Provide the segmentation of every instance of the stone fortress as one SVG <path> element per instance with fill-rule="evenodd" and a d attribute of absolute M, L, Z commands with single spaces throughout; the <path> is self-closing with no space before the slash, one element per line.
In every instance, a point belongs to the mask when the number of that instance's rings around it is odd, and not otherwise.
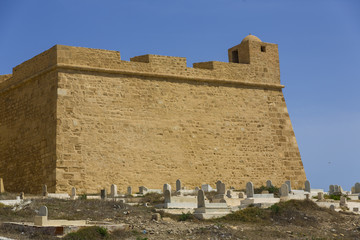
<path fill-rule="evenodd" d="M 152 188 L 160 187 L 165 182 L 174 182 L 180 177 L 185 186 L 194 187 L 206 183 L 214 183 L 220 179 L 228 185 L 242 190 L 248 180 L 261 187 L 269 178 L 277 186 L 290 179 L 294 187 L 303 187 L 306 178 L 298 147 L 288 113 L 280 82 L 278 48 L 276 44 L 262 42 L 259 38 L 249 34 L 239 45 L 228 49 L 229 63 L 215 61 L 194 63 L 192 68 L 186 66 L 186 58 L 154 55 L 135 56 L 128 61 L 120 60 L 120 52 L 58 45 L 13 68 L 13 73 L 0 76 L 0 175 L 4 180 L 7 190 L 20 192 L 37 193 L 42 192 L 42 185 L 46 183 L 49 192 L 59 193 L 68 192 L 75 186 L 79 192 L 96 192 L 111 184 L 117 184 L 123 192 L 129 186 L 146 186 Z"/>

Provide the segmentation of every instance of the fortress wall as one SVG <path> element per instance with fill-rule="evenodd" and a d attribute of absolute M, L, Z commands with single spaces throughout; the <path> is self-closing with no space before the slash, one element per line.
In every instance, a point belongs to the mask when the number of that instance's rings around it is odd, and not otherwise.
<path fill-rule="evenodd" d="M 10 88 L 0 88 L 0 176 L 4 178 L 5 188 L 10 191 L 15 192 L 41 192 L 41 188 L 42 184 L 47 184 L 50 191 L 55 191 L 55 153 L 56 105 L 57 73 L 53 71 L 40 75 L 34 78 L 23 81 L 28 71 L 42 67 L 37 60 L 32 63 L 32 67 L 29 61 L 17 68 L 19 70 L 14 72 L 13 77 L 3 82 L 6 87 L 15 80 L 23 80 L 16 87 Z"/>
<path fill-rule="evenodd" d="M 244 188 L 246 182 L 250 180 L 257 186 L 264 185 L 266 180 L 271 179 L 278 187 L 286 180 L 290 179 L 295 186 L 302 187 L 306 179 L 297 145 L 281 89 L 273 89 L 269 90 L 226 83 L 216 83 L 182 80 L 170 77 L 158 79 L 146 76 L 134 76 L 87 71 L 62 69 L 59 75 L 59 91 L 63 94 L 58 96 L 57 114 L 59 119 L 57 129 L 57 192 L 69 191 L 74 182 L 79 191 L 98 192 L 100 188 L 107 187 L 114 183 L 123 191 L 130 185 L 134 187 L 144 185 L 151 188 L 161 188 L 163 183 L 174 184 L 179 177 L 185 186 L 190 187 L 204 183 L 214 183 L 220 179 L 229 186 Z"/>

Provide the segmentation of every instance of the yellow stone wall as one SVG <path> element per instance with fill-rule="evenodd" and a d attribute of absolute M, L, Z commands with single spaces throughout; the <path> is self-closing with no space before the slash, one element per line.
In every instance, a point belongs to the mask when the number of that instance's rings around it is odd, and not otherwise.
<path fill-rule="evenodd" d="M 50 191 L 67 192 L 74 186 L 81 192 L 95 192 L 114 183 L 124 192 L 128 185 L 135 189 L 142 185 L 152 188 L 161 188 L 165 182 L 174 185 L 177 178 L 181 179 L 184 186 L 191 188 L 206 183 L 214 184 L 218 179 L 230 186 L 243 189 L 247 181 L 253 181 L 256 186 L 264 185 L 269 178 L 278 186 L 286 180 L 292 180 L 293 186 L 302 187 L 306 178 L 298 148 L 283 95 L 280 77 L 277 44 L 245 41 L 240 44 L 240 48 L 249 51 L 250 62 L 246 64 L 214 62 L 196 63 L 192 69 L 187 67 L 185 58 L 151 55 L 137 56 L 128 61 L 121 61 L 119 52 L 57 45 L 36 57 L 20 65 L 19 70 L 13 72 L 12 78 L 17 75 L 30 79 L 25 84 L 18 80 L 17 87 L 7 90 L 7 95 L 0 93 L 0 101 L 5 101 L 9 95 L 22 96 L 21 91 L 44 92 L 41 103 L 33 100 L 32 95 L 17 103 L 26 111 L 31 106 L 41 109 L 32 126 L 48 122 L 42 130 L 49 150 L 46 160 L 40 160 L 43 156 L 29 155 L 25 157 L 12 151 L 1 162 L 11 157 L 16 158 L 16 166 L 21 166 L 27 162 L 52 162 L 42 167 L 50 172 L 47 182 Z M 17 123 L 15 130 L 28 120 L 24 116 L 11 119 Z M 32 61 L 37 63 L 37 71 L 22 72 Z M 0 143 L 1 148 L 6 148 L 10 142 L 5 136 Z M 1 121 L 10 110 L 0 110 Z M 39 144 L 42 140 L 35 138 L 29 145 Z M 1 125 L 1 131 L 7 131 L 8 125 Z M 25 173 L 23 179 L 32 177 L 31 173 Z M 22 111 L 14 107 L 11 114 Z M 266 52 L 259 51 L 261 46 L 266 46 Z M 15 82 L 11 78 L 3 82 Z M 42 86 L 39 90 L 33 86 Z M 33 149 L 39 153 L 42 149 Z M 44 182 L 46 178 L 38 176 Z"/>

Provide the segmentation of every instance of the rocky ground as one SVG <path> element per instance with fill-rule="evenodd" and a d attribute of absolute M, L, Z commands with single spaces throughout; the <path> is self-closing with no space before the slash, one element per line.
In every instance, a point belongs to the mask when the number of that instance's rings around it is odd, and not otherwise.
<path fill-rule="evenodd" d="M 65 239 L 134 239 L 138 240 L 153 239 L 360 239 L 360 215 L 332 211 L 319 207 L 311 201 L 290 201 L 278 204 L 268 209 L 261 209 L 252 207 L 234 213 L 220 219 L 203 221 L 195 219 L 191 214 L 173 215 L 160 212 L 161 217 L 157 220 L 151 219 L 157 216 L 156 211 L 151 205 L 162 200 L 160 196 L 153 195 L 140 199 L 128 199 L 133 202 L 148 202 L 150 206 L 130 206 L 111 201 L 91 200 L 74 200 L 44 199 L 40 198 L 32 200 L 31 203 L 15 210 L 11 207 L 0 206 L 0 222 L 31 222 L 40 206 L 45 204 L 49 210 L 49 219 L 57 219 L 102 221 L 129 224 L 128 230 L 117 231 L 110 233 L 101 234 L 95 229 L 83 230 L 89 232 L 76 235 L 65 236 Z M 12 229 L 0 227 L 0 236 L 16 239 L 57 239 L 57 238 L 34 233 L 18 232 Z"/>

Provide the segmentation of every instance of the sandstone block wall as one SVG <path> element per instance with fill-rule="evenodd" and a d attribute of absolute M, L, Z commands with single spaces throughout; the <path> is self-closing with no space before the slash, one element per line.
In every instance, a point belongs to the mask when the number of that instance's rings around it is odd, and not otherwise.
<path fill-rule="evenodd" d="M 42 183 L 47 183 L 50 191 L 69 192 L 72 186 L 77 187 L 79 192 L 95 192 L 114 183 L 123 191 L 129 186 L 137 187 L 142 185 L 152 188 L 161 188 L 163 183 L 175 184 L 176 179 L 180 178 L 185 186 L 194 187 L 206 183 L 212 184 L 219 180 L 237 188 L 244 188 L 246 182 L 250 180 L 257 186 L 264 185 L 268 178 L 278 185 L 290 179 L 295 186 L 302 186 L 306 179 L 300 155 L 283 95 L 280 80 L 277 45 L 255 41 L 244 41 L 236 47 L 249 63 L 231 63 L 214 62 L 196 63 L 193 68 L 186 67 L 186 58 L 151 55 L 137 56 L 128 61 L 121 61 L 119 52 L 58 45 L 17 67 L 12 76 L 0 83 L 0 106 L 7 105 L 0 109 L 1 132 L 0 145 L 1 150 L 10 148 L 5 157 L 1 156 L 0 174 L 6 173 L 4 169 L 26 168 L 18 174 L 13 171 L 3 178 L 5 182 L 12 182 L 13 189 L 20 190 L 20 182 L 29 181 L 37 172 L 36 181 L 28 184 L 23 190 L 33 192 Z M 26 70 L 32 63 L 37 64 L 36 69 Z"/>

